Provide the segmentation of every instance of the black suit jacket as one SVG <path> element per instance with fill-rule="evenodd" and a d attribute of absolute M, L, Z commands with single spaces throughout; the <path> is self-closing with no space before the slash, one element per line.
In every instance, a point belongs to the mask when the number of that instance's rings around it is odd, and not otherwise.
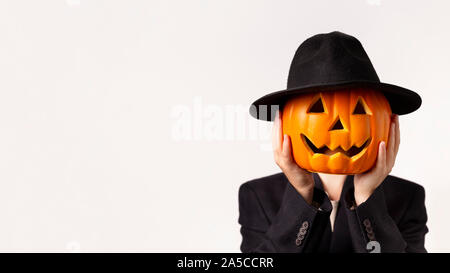
<path fill-rule="evenodd" d="M 244 183 L 239 190 L 239 203 L 241 231 L 242 237 L 241 252 L 248 252 L 370 252 L 377 249 L 377 243 L 381 252 L 426 252 L 424 245 L 424 238 L 428 230 L 426 225 L 427 217 L 424 201 L 425 197 L 424 188 L 418 184 L 389 175 L 374 192 L 367 201 L 354 208 L 353 176 L 348 176 L 344 184 L 332 233 L 329 217 L 332 207 L 331 203 L 325 193 L 319 176 L 314 174 L 315 185 L 313 199 L 315 206 L 308 204 L 289 182 L 283 172 Z"/>

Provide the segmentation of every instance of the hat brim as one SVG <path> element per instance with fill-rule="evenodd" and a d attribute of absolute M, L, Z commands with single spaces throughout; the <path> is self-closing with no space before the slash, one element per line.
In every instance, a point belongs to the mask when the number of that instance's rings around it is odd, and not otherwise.
<path fill-rule="evenodd" d="M 281 108 L 285 101 L 286 101 L 294 96 L 305 93 L 334 91 L 356 87 L 365 87 L 377 90 L 383 93 L 390 104 L 392 112 L 399 115 L 402 115 L 410 113 L 418 109 L 421 105 L 422 101 L 420 96 L 415 92 L 405 88 L 390 84 L 377 82 L 361 81 L 352 81 L 354 82 L 336 83 L 330 83 L 318 85 L 303 86 L 299 88 L 294 88 L 278 91 L 265 95 L 254 102 L 250 108 L 250 114 L 255 118 L 268 121 L 273 121 L 275 116 L 275 111 L 270 111 L 278 107 L 272 108 L 272 104 Z M 267 113 L 259 114 L 260 106 L 267 106 Z"/>

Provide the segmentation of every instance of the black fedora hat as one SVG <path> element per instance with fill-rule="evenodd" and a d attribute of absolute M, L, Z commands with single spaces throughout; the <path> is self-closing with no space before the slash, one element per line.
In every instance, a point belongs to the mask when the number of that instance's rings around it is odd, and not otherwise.
<path fill-rule="evenodd" d="M 410 113 L 418 109 L 422 103 L 419 94 L 405 88 L 390 84 L 380 82 L 377 74 L 361 43 L 355 37 L 339 32 L 333 32 L 325 34 L 319 34 L 307 39 L 298 47 L 291 64 L 287 84 L 287 89 L 271 93 L 260 98 L 254 102 L 250 108 L 250 114 L 257 119 L 273 121 L 275 113 L 270 111 L 273 104 L 281 107 L 286 100 L 296 95 L 309 92 L 337 90 L 355 87 L 366 87 L 378 90 L 383 93 L 390 104 L 393 113 L 400 115 Z"/>

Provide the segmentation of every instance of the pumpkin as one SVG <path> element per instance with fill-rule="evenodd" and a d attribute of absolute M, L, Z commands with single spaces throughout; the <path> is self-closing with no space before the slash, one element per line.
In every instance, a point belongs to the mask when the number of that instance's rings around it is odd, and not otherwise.
<path fill-rule="evenodd" d="M 346 90 L 306 93 L 289 99 L 283 107 L 282 118 L 283 133 L 289 135 L 291 139 L 292 149 L 294 159 L 299 166 L 311 172 L 319 172 L 337 174 L 353 174 L 362 173 L 372 168 L 376 161 L 379 143 L 384 140 L 387 144 L 390 126 L 391 110 L 389 103 L 383 94 L 375 90 L 364 88 L 355 88 Z"/>

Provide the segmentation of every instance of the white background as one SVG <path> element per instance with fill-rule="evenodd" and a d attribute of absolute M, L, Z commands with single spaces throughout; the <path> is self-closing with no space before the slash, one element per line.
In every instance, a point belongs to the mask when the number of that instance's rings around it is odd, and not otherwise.
<path fill-rule="evenodd" d="M 450 251 L 449 184 L 450 140 L 449 120 L 450 6 L 449 1 L 386 1 L 382 0 L 312 1 L 234 1 L 226 0 L 130 1 L 61 0 L 35 1 L 0 1 L 0 251 L 207 251 L 238 252 L 240 242 L 237 195 L 239 186 L 245 181 L 279 171 L 265 145 L 268 138 L 221 139 L 220 134 L 212 137 L 203 131 L 205 124 L 193 130 L 198 139 L 178 139 L 174 132 L 178 119 L 174 115 L 180 106 L 193 110 L 201 101 L 200 118 L 208 123 L 208 115 L 225 111 L 227 105 L 248 107 L 253 100 L 267 93 L 285 88 L 290 61 L 299 44 L 311 35 L 337 30 L 356 36 L 363 43 L 382 81 L 416 90 L 424 98 L 420 111 L 401 117 L 402 144 L 393 173 L 425 186 L 430 232 L 426 238 L 426 247 L 433 252 Z M 246 117 L 249 126 L 261 123 Z"/>

